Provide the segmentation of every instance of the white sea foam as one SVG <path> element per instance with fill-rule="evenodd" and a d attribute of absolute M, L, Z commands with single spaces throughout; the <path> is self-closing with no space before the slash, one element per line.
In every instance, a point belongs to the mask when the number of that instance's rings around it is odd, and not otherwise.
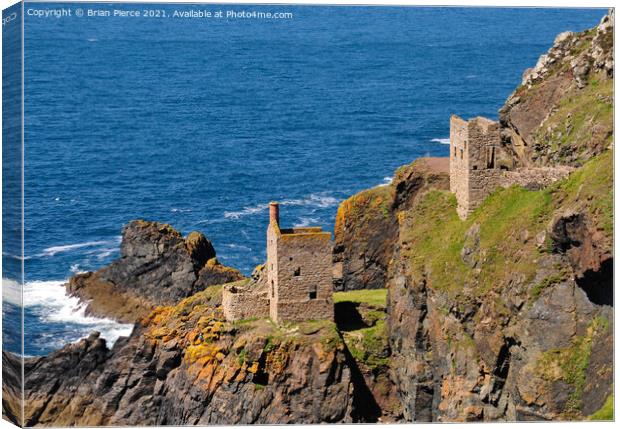
<path fill-rule="evenodd" d="M 193 210 L 186 208 L 172 208 L 170 211 L 173 213 L 178 213 L 176 212 L 183 213 L 190 212 Z"/>
<path fill-rule="evenodd" d="M 431 139 L 431 142 L 433 142 L 448 145 L 450 144 L 450 138 L 433 138 L 435 139 Z"/>
<path fill-rule="evenodd" d="M 377 188 L 389 185 L 392 183 L 393 179 L 392 177 L 384 177 L 383 180 L 383 182 L 373 187 L 376 188 Z"/>
<path fill-rule="evenodd" d="M 122 240 L 122 236 L 116 236 L 114 239 L 108 240 L 86 241 L 88 242 L 53 246 L 46 248 L 41 253 L 35 256 L 42 257 L 51 257 L 60 253 L 64 253 L 82 249 L 89 249 L 84 252 L 90 254 L 105 254 L 102 257 L 108 256 L 113 252 L 118 250 L 118 246 Z M 102 246 L 106 247 L 101 248 Z"/>
<path fill-rule="evenodd" d="M 224 247 L 240 250 L 250 251 L 252 250 L 250 247 L 242 245 L 234 244 L 224 244 Z"/>
<path fill-rule="evenodd" d="M 49 247 L 43 250 L 42 255 L 45 256 L 53 256 L 59 253 L 71 251 L 77 249 L 99 246 L 108 244 L 112 243 L 109 241 L 91 241 L 87 242 L 81 243 L 55 246 Z"/>
<path fill-rule="evenodd" d="M 246 207 L 239 211 L 228 211 L 224 213 L 224 217 L 227 218 L 236 219 L 250 215 L 256 214 L 265 211 L 269 208 L 269 204 L 260 204 L 255 206 Z"/>
<path fill-rule="evenodd" d="M 331 196 L 320 194 L 312 194 L 307 197 L 299 199 L 290 199 L 281 201 L 279 205 L 286 206 L 304 206 L 322 208 L 338 205 L 339 201 L 337 198 Z M 242 217 L 258 214 L 267 211 L 269 207 L 268 203 L 254 205 L 252 206 L 245 207 L 241 210 L 237 211 L 228 211 L 224 213 L 224 218 L 234 219 L 238 219 Z"/>
<path fill-rule="evenodd" d="M 300 217 L 299 222 L 298 222 L 293 226 L 296 227 L 306 227 L 316 225 L 320 224 L 320 220 L 316 218 L 310 217 Z"/>
<path fill-rule="evenodd" d="M 70 341 L 75 341 L 88 335 L 91 331 L 96 330 L 100 332 L 102 337 L 112 344 L 121 336 L 128 336 L 133 328 L 133 324 L 122 324 L 107 318 L 99 318 L 85 315 L 86 306 L 75 297 L 68 296 L 63 285 L 67 281 L 32 281 L 25 284 L 24 291 L 24 306 L 44 323 L 63 323 L 75 325 L 76 329 L 72 333 L 71 338 L 58 338 L 63 343 Z"/>
<path fill-rule="evenodd" d="M 2 298 L 4 302 L 8 302 L 16 306 L 21 306 L 22 296 L 22 292 L 20 284 L 12 279 L 2 278 Z"/>
<path fill-rule="evenodd" d="M 93 252 L 97 258 L 98 259 L 100 260 L 106 258 L 111 255 L 118 251 L 118 247 L 109 247 L 111 248 L 106 248 L 98 249 L 97 251 Z"/>
<path fill-rule="evenodd" d="M 76 274 L 81 274 L 87 272 L 81 269 L 80 270 L 79 264 L 72 264 L 70 268 L 71 273 Z"/>

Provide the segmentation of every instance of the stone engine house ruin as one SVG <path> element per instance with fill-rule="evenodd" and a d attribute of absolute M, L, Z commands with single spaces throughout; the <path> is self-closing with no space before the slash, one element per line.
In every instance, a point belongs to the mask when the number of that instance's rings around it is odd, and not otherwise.
<path fill-rule="evenodd" d="M 224 313 L 227 320 L 231 321 L 256 317 L 269 317 L 277 323 L 322 319 L 333 320 L 334 311 L 333 306 L 332 252 L 331 233 L 324 231 L 319 227 L 309 227 L 285 229 L 280 228 L 279 211 L 279 204 L 271 202 L 269 208 L 270 220 L 267 232 L 267 262 L 265 267 L 254 273 L 254 281 L 238 282 L 224 286 L 222 300 Z"/>
<path fill-rule="evenodd" d="M 457 212 L 460 218 L 464 220 L 476 209 L 489 194 L 499 187 L 509 187 L 513 185 L 519 185 L 529 189 L 539 189 L 568 176 L 572 168 L 566 166 L 548 167 L 526 167 L 514 168 L 518 161 L 501 145 L 500 128 L 500 123 L 481 117 L 477 117 L 467 121 L 453 114 L 450 121 L 450 190 L 455 194 L 457 201 Z"/>

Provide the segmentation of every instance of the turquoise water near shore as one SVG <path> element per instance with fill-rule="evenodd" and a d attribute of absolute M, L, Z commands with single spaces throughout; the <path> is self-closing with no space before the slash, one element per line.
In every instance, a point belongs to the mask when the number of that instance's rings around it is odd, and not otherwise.
<path fill-rule="evenodd" d="M 75 272 L 98 269 L 118 256 L 121 227 L 132 219 L 141 218 L 169 223 L 185 234 L 198 229 L 213 241 L 220 260 L 247 273 L 265 259 L 265 232 L 269 200 L 280 200 L 282 223 L 293 226 L 319 225 L 331 231 L 339 201 L 359 191 L 388 182 L 396 168 L 421 156 L 446 156 L 450 115 L 497 117 L 497 111 L 519 83 L 523 70 L 534 65 L 560 31 L 579 31 L 596 25 L 605 10 L 375 7 L 214 6 L 209 9 L 291 12 L 292 19 L 141 19 L 84 17 L 46 18 L 26 17 L 25 67 L 26 308 L 26 355 L 44 354 L 99 328 L 109 340 L 128 333 L 131 327 L 85 316 L 79 303 L 66 297 L 60 285 Z M 170 15 L 176 10 L 205 8 L 188 5 L 157 5 Z M 130 6 L 97 4 L 96 8 L 134 9 Z"/>

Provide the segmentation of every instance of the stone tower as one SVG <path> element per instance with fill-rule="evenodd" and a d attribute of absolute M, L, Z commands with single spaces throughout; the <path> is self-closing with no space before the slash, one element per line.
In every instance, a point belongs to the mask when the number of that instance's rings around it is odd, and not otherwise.
<path fill-rule="evenodd" d="M 498 186 L 501 175 L 498 159 L 500 155 L 500 130 L 499 123 L 482 117 L 477 117 L 468 121 L 464 120 L 453 114 L 450 123 L 450 189 L 456 196 L 458 204 L 457 211 L 460 218 L 464 219 Z"/>
<path fill-rule="evenodd" d="M 270 220 L 267 232 L 267 274 L 270 306 L 269 311 L 270 316 L 276 323 L 320 319 L 333 320 L 333 306 L 332 257 L 331 234 L 318 227 L 280 229 L 279 206 L 273 201 L 270 205 Z"/>

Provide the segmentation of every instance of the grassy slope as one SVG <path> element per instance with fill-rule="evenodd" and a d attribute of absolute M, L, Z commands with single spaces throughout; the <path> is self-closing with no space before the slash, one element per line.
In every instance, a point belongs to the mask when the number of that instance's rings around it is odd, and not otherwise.
<path fill-rule="evenodd" d="M 533 138 L 533 144 L 535 151 L 542 153 L 550 152 L 553 156 L 553 163 L 561 164 L 567 161 L 581 166 L 593 154 L 599 153 L 613 141 L 613 79 L 609 79 L 602 71 L 591 71 L 585 87 L 581 89 L 574 85 L 562 96 L 558 103 L 539 127 Z M 572 80 L 571 61 L 590 50 L 597 29 L 591 29 L 577 34 L 577 43 L 566 57 L 558 59 L 551 67 L 545 79 L 529 87 L 524 84 L 514 92 L 522 101 L 537 95 L 544 83 L 562 76 Z M 607 31 L 597 43 L 598 47 L 608 51 L 613 49 L 613 31 Z"/>
<path fill-rule="evenodd" d="M 596 412 L 589 417 L 589 420 L 600 421 L 610 421 L 614 419 L 614 396 L 612 393 L 607 399 L 604 405 Z"/>
<path fill-rule="evenodd" d="M 541 147 L 549 148 L 552 152 L 556 154 L 560 162 L 569 157 L 577 156 L 581 159 L 587 159 L 586 149 L 594 145 L 605 147 L 613 140 L 613 80 L 608 79 L 602 80 L 592 75 L 587 86 L 582 90 L 572 89 L 562 100 L 557 108 L 543 123 L 535 136 L 535 143 Z"/>
<path fill-rule="evenodd" d="M 599 228 L 611 236 L 613 221 L 613 175 L 611 151 L 606 151 L 586 164 L 567 179 L 540 191 L 529 191 L 516 186 L 496 191 L 465 221 L 460 220 L 455 212 L 456 198 L 448 191 L 430 191 L 406 218 L 402 236 L 407 249 L 413 275 L 425 273 L 431 287 L 448 292 L 453 296 L 458 295 L 464 285 L 476 285 L 476 291 L 480 296 L 497 285 L 504 285 L 510 275 L 521 274 L 528 280 L 533 280 L 536 268 L 535 261 L 541 250 L 537 248 L 534 237 L 546 229 L 555 214 L 569 208 L 585 211 Z M 466 232 L 475 224 L 480 224 L 480 259 L 479 270 L 472 269 L 463 262 L 460 254 L 465 244 Z"/>
<path fill-rule="evenodd" d="M 333 295 L 333 299 L 334 303 L 346 302 L 363 303 L 372 304 L 370 305 L 386 307 L 387 289 L 374 289 L 372 290 L 358 290 L 343 292 L 335 292 Z"/>

